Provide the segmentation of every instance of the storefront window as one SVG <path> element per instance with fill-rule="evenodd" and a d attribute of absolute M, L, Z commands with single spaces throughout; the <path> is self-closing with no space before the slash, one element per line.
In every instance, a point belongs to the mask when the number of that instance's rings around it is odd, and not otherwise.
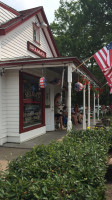
<path fill-rule="evenodd" d="M 42 89 L 39 88 L 39 78 L 25 73 L 22 73 L 22 104 L 21 104 L 23 108 L 23 113 L 21 114 L 22 120 L 21 120 L 22 122 L 23 130 L 32 127 L 39 125 L 42 125 L 43 121 L 43 106 L 42 104 L 43 100 L 42 93 Z"/>

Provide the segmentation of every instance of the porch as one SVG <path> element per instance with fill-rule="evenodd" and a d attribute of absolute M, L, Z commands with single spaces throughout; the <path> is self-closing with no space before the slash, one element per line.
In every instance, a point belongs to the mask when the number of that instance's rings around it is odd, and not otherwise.
<path fill-rule="evenodd" d="M 53 141 L 60 141 L 67 133 L 67 131 L 63 131 L 59 129 L 60 130 L 53 131 L 49 131 L 45 134 L 37 137 L 28 141 L 21 143 L 11 143 L 9 142 L 8 144 L 8 142 L 2 145 L 1 147 L 14 148 L 25 149 L 29 149 L 29 150 L 35 146 L 38 145 L 43 145 L 41 144 L 47 145 L 51 143 Z M 83 122 L 82 124 L 74 125 L 73 124 L 73 129 L 76 130 L 83 130 Z M 90 121 L 91 124 L 91 128 L 95 127 L 94 126 L 94 121 L 92 118 Z"/>
<path fill-rule="evenodd" d="M 85 77 L 88 81 L 88 85 L 84 84 L 83 95 L 82 99 L 83 111 L 83 129 L 86 129 L 86 126 L 90 126 L 90 83 L 95 87 L 99 87 L 99 84 L 95 77 L 89 72 L 85 66 L 81 66 L 80 69 L 76 66 L 80 66 L 80 62 L 75 57 L 61 58 L 56 58 L 36 59 L 32 58 L 26 59 L 22 59 L 15 61 L 10 61 L 1 63 L 0 65 L 5 73 L 1 73 L 0 80 L 2 84 L 0 84 L 1 94 L 5 91 L 5 102 L 1 95 L 0 106 L 8 108 L 6 110 L 2 109 L 1 110 L 0 122 L 2 122 L 1 127 L 0 136 L 0 144 L 2 145 L 8 143 L 24 143 L 33 138 L 44 134 L 48 131 L 54 131 L 55 128 L 54 123 L 54 98 L 57 93 L 61 93 L 61 104 L 66 105 L 68 109 L 68 115 L 67 130 L 71 130 L 72 126 L 71 117 L 71 108 L 72 106 L 71 101 L 72 93 L 71 95 L 72 88 L 72 84 L 76 83 L 79 76 Z M 47 87 L 39 89 L 39 78 L 44 76 L 48 82 Z M 94 94 L 93 102 L 94 108 L 94 125 L 95 123 L 95 92 Z M 55 78 L 61 80 L 61 84 L 54 83 Z M 86 104 L 88 107 L 88 116 L 86 116 L 85 110 Z M 88 123 L 86 123 L 86 117 L 88 118 Z M 5 87 L 3 83 L 7 83 Z M 2 115 L 5 117 L 2 120 Z M 99 104 L 99 97 L 98 99 L 98 106 Z M 5 127 L 3 126 L 5 123 Z"/>

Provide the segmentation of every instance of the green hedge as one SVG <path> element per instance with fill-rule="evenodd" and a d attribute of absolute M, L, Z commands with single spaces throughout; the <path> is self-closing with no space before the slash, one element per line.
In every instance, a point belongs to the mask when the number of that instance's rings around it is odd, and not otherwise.
<path fill-rule="evenodd" d="M 13 161 L 9 164 L 9 168 L 6 173 L 1 175 L 0 182 L 0 199 L 3 200 L 56 200 L 54 199 L 61 200 L 104 200 L 105 198 L 105 179 L 104 179 L 107 167 L 106 168 L 107 153 L 109 149 L 111 136 L 111 130 L 108 131 L 103 129 L 97 130 L 73 131 L 66 136 L 62 142 L 52 143 L 47 146 L 42 145 L 34 148 L 29 152 Z"/>

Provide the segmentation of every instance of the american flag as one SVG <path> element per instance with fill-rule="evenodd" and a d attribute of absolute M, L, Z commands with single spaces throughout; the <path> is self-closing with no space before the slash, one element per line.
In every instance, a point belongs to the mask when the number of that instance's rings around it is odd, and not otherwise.
<path fill-rule="evenodd" d="M 107 81 L 109 86 L 110 86 L 111 90 L 110 88 L 110 94 L 112 94 L 112 42 L 110 42 L 110 43 L 101 49 L 92 56 L 95 58 L 95 59 L 97 63 L 101 69 L 104 74 L 105 77 Z"/>

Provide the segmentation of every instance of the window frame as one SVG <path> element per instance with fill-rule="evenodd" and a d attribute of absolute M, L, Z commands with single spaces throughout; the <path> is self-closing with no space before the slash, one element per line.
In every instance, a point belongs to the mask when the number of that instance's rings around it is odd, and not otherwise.
<path fill-rule="evenodd" d="M 23 125 L 23 74 L 26 74 L 32 77 L 35 77 L 40 78 L 38 77 L 33 75 L 25 72 L 21 72 L 20 70 L 19 75 L 19 133 L 23 133 L 28 131 L 33 130 L 37 128 L 39 128 L 45 126 L 45 89 L 43 88 L 41 89 L 42 99 L 42 108 L 41 106 L 42 110 L 41 108 L 42 112 L 42 124 L 39 124 L 24 128 Z"/>
<path fill-rule="evenodd" d="M 36 25 L 38 24 L 34 23 L 33 24 L 33 41 L 39 45 L 40 45 L 40 27 Z M 36 38 L 35 40 L 35 34 L 34 36 L 35 31 L 36 30 L 39 35 L 38 37 L 38 41 Z"/>

